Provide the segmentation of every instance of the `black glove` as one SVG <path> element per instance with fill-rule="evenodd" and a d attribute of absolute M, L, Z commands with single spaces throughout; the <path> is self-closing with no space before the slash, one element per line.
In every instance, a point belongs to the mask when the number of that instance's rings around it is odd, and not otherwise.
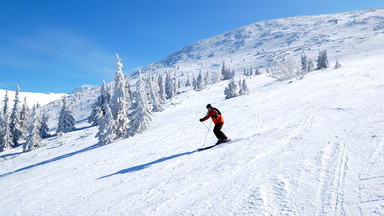
<path fill-rule="evenodd" d="M 201 122 L 203 122 L 204 121 L 202 117 L 201 119 L 198 120 Z"/>

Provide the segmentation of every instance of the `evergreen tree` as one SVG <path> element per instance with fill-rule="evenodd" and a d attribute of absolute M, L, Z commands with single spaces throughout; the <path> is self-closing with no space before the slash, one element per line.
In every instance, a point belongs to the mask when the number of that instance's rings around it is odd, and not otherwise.
<path fill-rule="evenodd" d="M 170 73 L 168 73 L 166 74 L 165 87 L 166 99 L 171 99 L 174 95 L 173 84 L 172 79 Z"/>
<path fill-rule="evenodd" d="M 164 82 L 163 75 L 160 75 L 159 73 L 158 77 L 159 93 L 160 102 L 163 103 L 166 101 L 165 90 L 164 86 Z"/>
<path fill-rule="evenodd" d="M 146 130 L 149 126 L 149 124 L 151 120 L 151 112 L 148 107 L 148 103 L 146 97 L 146 93 L 144 87 L 144 83 L 141 77 L 141 73 L 139 73 L 139 79 L 137 83 L 135 95 L 136 101 L 132 104 L 131 108 L 132 112 L 130 115 L 129 130 L 128 129 L 127 137 L 133 136 Z"/>
<path fill-rule="evenodd" d="M 32 113 L 32 120 L 28 129 L 28 133 L 25 144 L 24 143 L 23 150 L 24 152 L 31 151 L 31 150 L 39 148 L 42 145 L 41 140 L 39 128 L 40 128 L 40 123 L 39 118 L 40 118 L 38 114 L 37 106 L 34 106 Z"/>
<path fill-rule="evenodd" d="M 189 74 L 187 80 L 187 81 L 185 85 L 187 87 L 191 86 Z"/>
<path fill-rule="evenodd" d="M 22 136 L 19 138 L 24 139 L 25 139 L 28 131 L 28 125 L 30 113 L 30 111 L 26 101 L 26 96 L 24 99 L 24 103 L 23 103 L 21 112 L 20 113 L 20 127 L 22 131 Z"/>
<path fill-rule="evenodd" d="M 337 69 L 341 67 L 341 63 L 340 65 L 337 59 L 336 62 L 336 63 L 334 68 Z"/>
<path fill-rule="evenodd" d="M 11 134 L 9 126 L 8 117 L 1 112 L 0 113 L 0 152 L 7 150 L 12 148 L 12 140 L 10 134 Z"/>
<path fill-rule="evenodd" d="M 255 71 L 255 75 L 260 75 L 261 73 L 259 67 L 256 67 Z"/>
<path fill-rule="evenodd" d="M 197 81 L 194 74 L 193 75 L 193 82 L 192 80 L 193 89 L 196 90 L 197 86 Z"/>
<path fill-rule="evenodd" d="M 150 98 L 152 102 L 152 111 L 155 112 L 159 112 L 164 110 L 164 109 L 160 101 L 159 95 L 157 93 L 156 87 L 152 79 L 148 79 L 147 82 L 150 93 Z"/>
<path fill-rule="evenodd" d="M 203 90 L 205 87 L 203 80 L 201 70 L 200 72 L 197 79 L 196 86 L 196 90 L 199 91 Z"/>
<path fill-rule="evenodd" d="M 320 70 L 325 69 L 329 67 L 329 64 L 327 55 L 327 51 L 325 50 L 323 51 L 319 51 L 319 54 L 317 62 L 317 68 L 315 69 Z"/>
<path fill-rule="evenodd" d="M 103 116 L 105 114 L 106 104 L 109 104 L 111 99 L 111 94 L 109 90 L 106 85 L 105 81 L 103 79 L 103 83 L 100 90 L 100 94 L 97 100 L 93 106 L 93 109 L 90 116 L 89 117 L 88 122 L 93 124 L 91 125 L 95 126 L 98 125 L 100 120 Z"/>
<path fill-rule="evenodd" d="M 206 72 L 204 79 L 204 84 L 206 87 L 209 83 L 209 72 Z"/>
<path fill-rule="evenodd" d="M 71 112 L 67 103 L 67 99 L 65 96 L 63 99 L 63 105 L 60 113 L 57 131 L 57 133 L 64 132 L 64 133 L 69 132 L 75 130 L 75 120 Z"/>
<path fill-rule="evenodd" d="M 116 64 L 117 70 L 114 80 L 114 90 L 110 108 L 111 108 L 112 115 L 115 122 L 114 125 L 114 134 L 115 134 L 117 138 L 123 137 L 126 134 L 128 126 L 129 119 L 128 118 L 128 107 L 129 109 L 128 99 L 125 88 L 125 79 L 121 69 L 123 66 L 119 57 L 116 53 L 117 60 Z"/>
<path fill-rule="evenodd" d="M 246 79 L 243 79 L 239 93 L 240 95 L 244 95 L 249 93 L 250 91 L 246 82 Z"/>
<path fill-rule="evenodd" d="M 3 111 L 4 116 L 7 114 L 8 110 L 8 100 L 9 102 L 8 94 L 8 90 L 7 88 L 6 93 L 4 100 L 4 104 Z"/>
<path fill-rule="evenodd" d="M 238 86 L 235 80 L 233 78 L 229 83 L 227 87 L 225 89 L 224 93 L 226 96 L 225 100 L 226 99 L 233 98 L 233 97 L 237 97 L 238 95 Z"/>
<path fill-rule="evenodd" d="M 109 106 L 107 103 L 105 106 L 105 113 L 100 121 L 99 126 L 99 131 L 96 136 L 97 138 L 98 136 L 99 144 L 99 145 L 103 145 L 108 144 L 112 142 L 114 138 L 114 122 L 110 107 Z"/>
<path fill-rule="evenodd" d="M 10 129 L 12 136 L 13 142 L 12 146 L 14 147 L 18 144 L 18 140 L 22 137 L 22 130 L 20 120 L 20 106 L 19 93 L 20 89 L 18 85 L 17 86 L 16 94 L 15 96 L 14 105 L 10 118 Z"/>
<path fill-rule="evenodd" d="M 1 121 L 2 124 L 1 125 L 0 144 L 0 152 L 3 151 L 7 150 L 12 148 L 13 144 L 12 134 L 11 134 L 9 118 L 8 109 L 8 91 L 7 89 L 6 94 L 4 101 L 4 104 L 2 116 Z"/>
<path fill-rule="evenodd" d="M 40 123 L 39 134 L 41 138 L 45 138 L 49 137 L 49 131 L 48 120 L 48 116 L 44 109 L 41 115 L 41 119 Z"/>

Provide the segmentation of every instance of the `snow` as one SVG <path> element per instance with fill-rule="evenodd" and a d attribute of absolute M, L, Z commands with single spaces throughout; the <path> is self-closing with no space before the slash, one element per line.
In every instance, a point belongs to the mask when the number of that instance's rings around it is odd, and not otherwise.
<path fill-rule="evenodd" d="M 26 96 L 28 105 L 31 109 L 35 104 L 39 103 L 41 105 L 45 105 L 51 102 L 62 98 L 62 97 L 67 95 L 68 94 L 52 93 L 40 93 L 24 92 L 20 91 L 19 100 L 20 98 L 21 104 L 24 103 L 24 99 Z M 8 106 L 13 106 L 13 100 L 15 97 L 15 91 L 9 90 L 8 92 L 9 102 Z M 4 99 L 4 98 L 6 94 L 6 90 L 4 90 L 0 89 L 0 106 L 3 107 Z M 15 88 L 16 90 L 16 85 Z"/>
<path fill-rule="evenodd" d="M 225 100 L 224 90 L 229 81 L 220 82 L 200 91 L 187 91 L 170 100 L 164 112 L 154 113 L 150 128 L 143 133 L 102 146 L 97 145 L 97 129 L 82 121 L 77 121 L 76 130 L 59 137 L 55 136 L 43 140 L 44 147 L 24 154 L 21 147 L 0 153 L 0 215 L 384 215 L 384 108 L 383 104 L 384 92 L 384 49 L 380 49 L 384 41 L 383 34 L 374 36 L 374 40 L 360 40 L 358 53 L 349 52 L 348 44 L 341 44 L 338 48 L 342 51 L 337 55 L 342 67 L 311 72 L 301 80 L 277 81 L 264 74 L 247 80 L 249 94 Z M 232 141 L 205 151 L 196 151 L 200 147 L 217 142 L 212 132 L 214 126 L 208 121 L 200 124 L 199 119 L 205 115 L 208 102 L 219 109 L 225 120 L 223 131 Z M 89 107 L 77 110 L 76 116 L 85 116 L 91 112 Z M 79 103 L 90 104 L 88 99 Z M 328 57 L 331 62 L 335 57 Z"/>

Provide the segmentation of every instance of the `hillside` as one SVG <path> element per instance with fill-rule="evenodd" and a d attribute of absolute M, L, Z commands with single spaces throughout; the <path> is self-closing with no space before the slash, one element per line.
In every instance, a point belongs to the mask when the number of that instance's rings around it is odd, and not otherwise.
<path fill-rule="evenodd" d="M 0 153 L 0 215 L 348 215 L 384 215 L 384 160 L 384 110 L 382 100 L 384 96 L 384 33 L 383 8 L 339 14 L 290 18 L 257 23 L 202 41 L 144 69 L 143 72 L 152 72 L 153 68 L 164 70 L 176 66 L 187 74 L 198 71 L 203 63 L 213 70 L 212 64 L 216 62 L 219 69 L 224 58 L 235 69 L 264 65 L 272 57 L 282 57 L 287 54 L 299 56 L 304 45 L 309 55 L 317 56 L 318 48 L 328 49 L 330 61 L 339 60 L 342 65 L 339 69 L 331 68 L 307 74 L 303 79 L 295 79 L 281 82 L 269 77 L 265 73 L 247 80 L 251 92 L 247 95 L 226 100 L 223 92 L 229 81 L 223 81 L 198 92 L 186 87 L 184 93 L 168 101 L 165 112 L 154 113 L 150 129 L 139 135 L 103 146 L 98 146 L 96 137 L 97 127 L 90 127 L 85 121 L 99 88 L 88 90 L 70 96 L 77 120 L 77 131 L 43 140 L 45 147 L 23 154 L 21 147 Z M 213 128 L 209 121 L 201 123 L 197 120 L 206 114 L 205 106 L 208 102 L 220 109 L 224 116 L 225 122 L 223 130 L 233 141 L 205 151 L 196 151 L 200 147 L 216 142 L 215 137 L 205 126 Z M 222 38 L 240 31 L 238 39 L 258 26 L 258 32 L 250 35 L 238 49 L 223 41 L 222 47 L 214 44 Z M 55 124 L 60 102 L 56 101 L 47 105 L 51 118 L 51 125 Z M 212 57 L 199 49 L 215 53 Z M 298 31 L 297 37 L 289 36 L 293 31 Z M 183 57 L 182 53 L 190 53 L 191 58 Z M 250 41 L 264 41 L 257 46 Z M 255 56 L 260 48 L 265 50 Z"/>

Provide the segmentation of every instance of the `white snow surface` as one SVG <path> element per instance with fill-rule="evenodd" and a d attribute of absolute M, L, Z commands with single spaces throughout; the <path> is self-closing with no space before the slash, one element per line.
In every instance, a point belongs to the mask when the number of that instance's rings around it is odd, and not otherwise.
<path fill-rule="evenodd" d="M 21 155 L 21 147 L 1 153 L 0 176 L 0 215 L 384 215 L 384 113 L 383 102 L 384 94 L 384 51 L 344 62 L 342 68 L 311 72 L 304 79 L 280 82 L 263 75 L 247 80 L 252 93 L 225 101 L 223 91 L 228 82 L 221 82 L 199 92 L 189 91 L 174 98 L 165 111 L 154 114 L 151 128 L 142 134 L 103 146 L 97 146 L 96 127 L 86 128 L 87 124 L 76 125 L 80 130 L 44 140 L 45 147 Z M 205 151 L 196 151 L 204 145 L 204 138 L 208 135 L 206 146 L 216 141 L 213 135 L 198 119 L 206 114 L 205 106 L 208 102 L 219 108 L 225 119 L 223 130 L 233 141 Z M 207 121 L 206 126 L 213 126 Z"/>
<path fill-rule="evenodd" d="M 26 96 L 27 100 L 27 105 L 31 108 L 36 104 L 45 105 L 56 100 L 58 100 L 67 95 L 68 94 L 60 93 L 43 93 L 23 92 L 22 93 L 22 89 L 19 93 L 19 99 L 22 105 L 24 103 L 24 99 Z M 8 96 L 9 100 L 8 105 L 9 107 L 13 108 L 14 102 L 14 100 L 16 92 L 11 90 L 8 90 Z M 6 95 L 6 90 L 0 89 L 0 106 L 3 107 L 5 95 Z M 15 88 L 16 90 L 16 85 Z"/>
<path fill-rule="evenodd" d="M 0 215 L 212 215 L 384 215 L 384 60 L 384 30 L 382 9 L 377 9 L 334 15 L 323 15 L 315 18 L 328 26 L 323 35 L 337 35 L 344 39 L 339 41 L 319 35 L 320 41 L 312 39 L 320 30 L 304 39 L 315 44 L 326 44 L 331 66 L 337 57 L 342 67 L 338 69 L 330 69 L 308 73 L 304 79 L 279 82 L 264 74 L 247 80 L 251 92 L 247 95 L 225 100 L 224 89 L 229 81 L 219 83 L 197 92 L 190 89 L 169 101 L 165 111 L 154 114 L 150 129 L 141 134 L 103 146 L 98 146 L 96 137 L 97 129 L 85 123 L 97 94 L 91 90 L 70 96 L 77 121 L 77 130 L 58 137 L 54 136 L 43 140 L 44 147 L 24 154 L 21 147 L 0 153 Z M 205 116 L 208 102 L 219 109 L 223 114 L 225 121 L 223 131 L 234 141 L 203 151 L 196 151 L 199 147 L 216 143 L 210 120 L 201 124 L 198 119 Z M 277 40 L 285 38 L 286 33 L 281 36 L 264 42 L 265 51 L 259 55 L 264 58 L 272 53 L 279 53 Z M 55 125 L 60 102 L 55 101 L 46 106 L 50 115 L 50 126 Z M 205 57 L 194 62 L 190 59 L 180 66 L 194 71 Z M 245 51 L 238 54 L 234 51 L 231 55 L 233 59 L 232 67 L 236 65 L 240 67 Z M 298 17 L 258 24 L 288 23 Z M 285 52 L 300 54 L 297 46 L 291 48 L 285 46 Z M 339 19 L 338 25 L 351 28 L 338 28 L 331 24 L 335 17 Z M 252 59 L 247 59 L 244 68 L 249 68 Z M 299 39 L 291 41 L 306 45 L 305 41 Z M 284 27 L 275 29 L 284 32 Z"/>

